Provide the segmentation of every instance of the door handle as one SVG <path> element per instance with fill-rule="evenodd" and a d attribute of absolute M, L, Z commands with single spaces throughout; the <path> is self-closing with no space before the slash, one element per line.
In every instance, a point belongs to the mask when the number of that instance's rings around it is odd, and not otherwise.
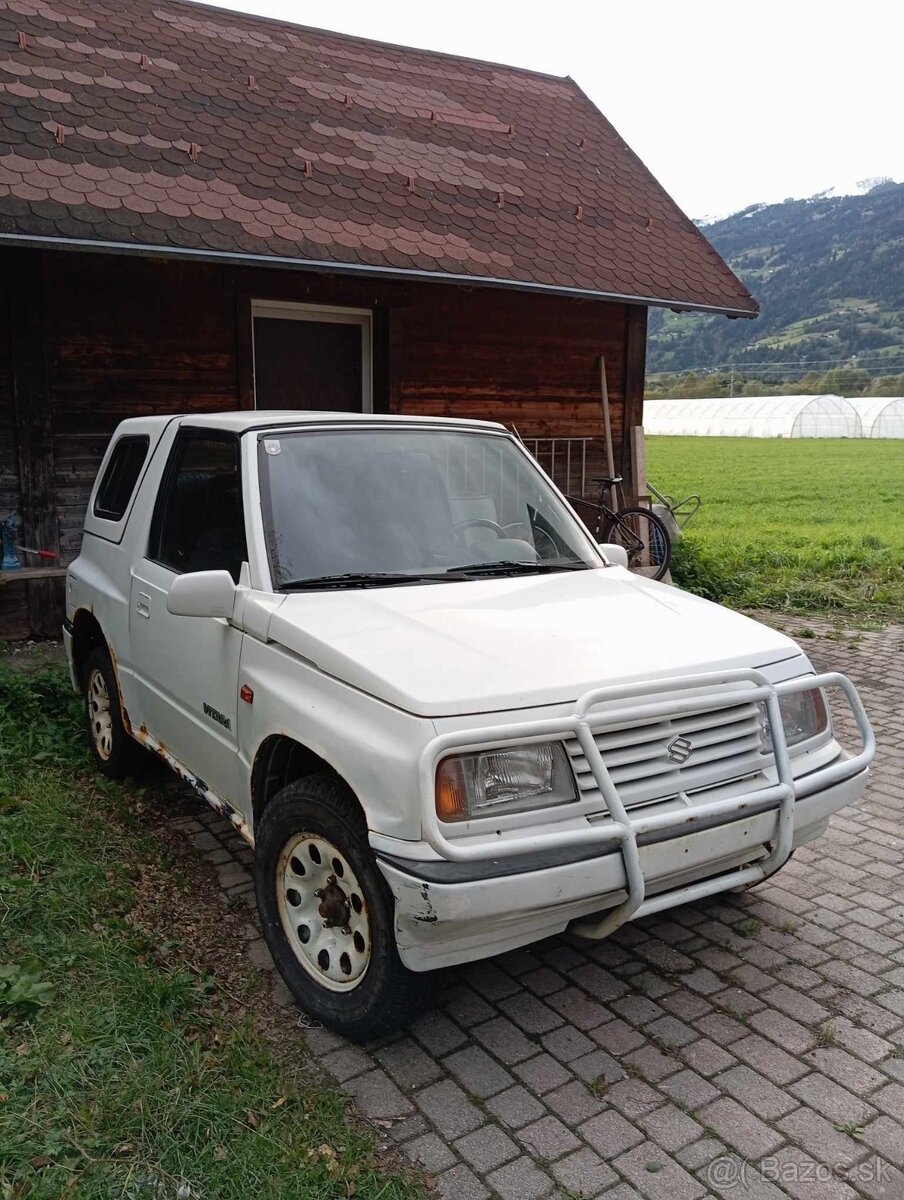
<path fill-rule="evenodd" d="M 136 610 L 138 614 L 146 618 L 150 618 L 150 609 L 151 597 L 148 593 L 141 592 L 137 593 Z"/>

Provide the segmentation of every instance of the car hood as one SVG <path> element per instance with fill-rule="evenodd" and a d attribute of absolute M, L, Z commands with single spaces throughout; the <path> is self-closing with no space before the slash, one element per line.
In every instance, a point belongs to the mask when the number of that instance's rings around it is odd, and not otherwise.
<path fill-rule="evenodd" d="M 614 683 L 741 666 L 764 666 L 802 654 L 791 639 L 738 613 L 617 567 L 579 571 L 426 585 L 291 593 L 271 615 L 267 636 L 328 674 L 403 710 L 428 717 L 499 711 L 573 701 L 589 689 Z"/>

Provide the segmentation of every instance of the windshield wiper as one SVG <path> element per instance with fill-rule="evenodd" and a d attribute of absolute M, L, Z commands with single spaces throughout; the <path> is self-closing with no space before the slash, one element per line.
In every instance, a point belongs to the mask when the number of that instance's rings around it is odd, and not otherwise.
<path fill-rule="evenodd" d="M 503 560 L 463 565 L 451 568 L 445 573 L 446 577 L 457 574 L 470 577 L 485 574 L 538 573 L 590 569 L 587 563 L 577 559 L 553 561 L 543 560 L 535 562 L 527 562 L 519 560 Z"/>
<path fill-rule="evenodd" d="M 351 572 L 285 581 L 279 585 L 280 590 L 326 590 L 330 589 L 376 587 L 407 584 L 440 583 L 465 580 L 485 575 L 528 573 L 534 574 L 561 571 L 590 569 L 582 560 L 564 560 L 556 562 L 547 560 L 530 563 L 518 560 L 501 560 L 453 567 L 437 572 L 409 573 L 377 572 Z"/>
<path fill-rule="evenodd" d="M 338 574 L 292 580 L 279 584 L 280 590 L 312 590 L 338 588 L 372 587 L 427 582 L 448 582 L 448 576 L 425 573 L 415 574 L 384 572 L 349 572 Z"/>

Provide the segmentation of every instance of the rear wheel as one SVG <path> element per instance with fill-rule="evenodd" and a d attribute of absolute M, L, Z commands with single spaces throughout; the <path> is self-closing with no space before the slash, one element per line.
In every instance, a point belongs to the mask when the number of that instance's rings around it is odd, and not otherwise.
<path fill-rule="evenodd" d="M 301 1007 L 319 1021 L 353 1039 L 361 1040 L 388 1035 L 408 1023 L 422 1008 L 430 992 L 428 978 L 406 970 L 399 957 L 394 934 L 394 901 L 368 843 L 365 821 L 351 792 L 335 775 L 310 776 L 287 786 L 267 804 L 256 832 L 255 865 L 257 903 L 264 935 L 279 971 Z"/>
<path fill-rule="evenodd" d="M 140 767 L 143 757 L 142 749 L 126 730 L 122 716 L 122 706 L 116 677 L 111 658 L 105 647 L 97 646 L 89 653 L 83 669 L 83 683 L 86 729 L 89 746 L 97 768 L 109 778 L 121 779 L 133 773 Z"/>
<path fill-rule="evenodd" d="M 668 570 L 671 553 L 671 539 L 667 528 L 662 520 L 654 513 L 642 507 L 633 507 L 620 510 L 609 522 L 602 540 L 622 545 L 627 552 L 629 568 L 658 580 L 663 578 Z"/>

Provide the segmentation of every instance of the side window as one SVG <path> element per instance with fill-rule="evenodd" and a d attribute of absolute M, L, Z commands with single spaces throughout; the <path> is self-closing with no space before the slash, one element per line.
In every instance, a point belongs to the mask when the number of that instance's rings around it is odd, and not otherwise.
<path fill-rule="evenodd" d="M 239 447 L 236 439 L 183 433 L 175 443 L 153 519 L 149 549 L 149 558 L 180 573 L 224 568 L 238 582 L 241 565 L 247 556 L 239 470 Z"/>
<path fill-rule="evenodd" d="M 149 445 L 149 436 L 123 436 L 115 445 L 97 492 L 93 512 L 96 517 L 117 522 L 122 520 L 128 506 L 146 458 Z"/>

